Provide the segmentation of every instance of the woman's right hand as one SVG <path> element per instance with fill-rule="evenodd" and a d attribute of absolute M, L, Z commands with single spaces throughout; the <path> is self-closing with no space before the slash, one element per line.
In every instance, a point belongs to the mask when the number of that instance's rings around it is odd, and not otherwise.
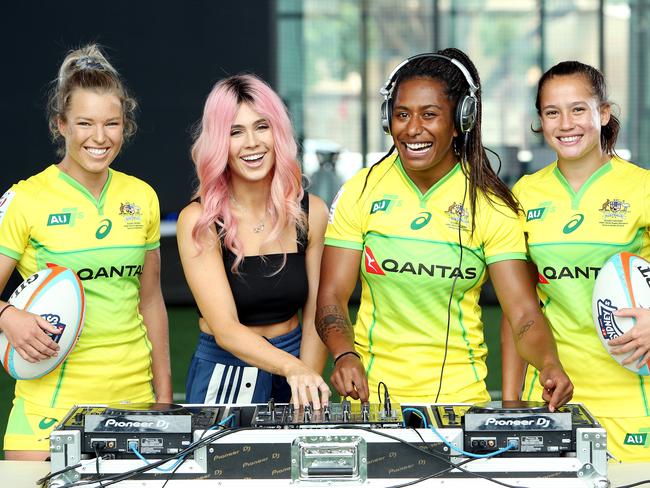
<path fill-rule="evenodd" d="M 296 363 L 291 365 L 286 375 L 286 379 L 291 389 L 293 406 L 297 408 L 302 406 L 311 404 L 314 410 L 318 410 L 329 403 L 329 398 L 331 394 L 330 388 L 321 376 L 313 370 L 307 366 L 300 360 L 296 360 Z"/>
<path fill-rule="evenodd" d="M 33 363 L 58 355 L 59 345 L 48 334 L 59 334 L 63 331 L 52 325 L 41 316 L 15 308 L 11 305 L 2 315 L 0 319 L 0 329 L 6 336 L 9 342 L 24 360 Z"/>
<path fill-rule="evenodd" d="M 363 364 L 358 356 L 354 354 L 347 354 L 336 361 L 331 377 L 332 384 L 342 396 L 348 396 L 356 400 L 358 399 L 366 403 L 369 399 L 369 390 L 367 378 Z"/>

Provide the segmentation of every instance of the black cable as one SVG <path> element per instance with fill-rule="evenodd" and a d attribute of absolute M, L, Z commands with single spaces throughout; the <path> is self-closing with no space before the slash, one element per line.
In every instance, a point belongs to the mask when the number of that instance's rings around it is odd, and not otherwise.
<path fill-rule="evenodd" d="M 385 488 L 402 488 L 414 485 L 433 478 L 438 477 L 444 474 L 451 472 L 455 468 L 449 467 L 436 472 L 411 481 L 396 485 L 392 485 Z M 469 458 L 465 460 L 458 463 L 457 466 L 461 466 L 470 462 L 474 460 L 474 459 Z"/>
<path fill-rule="evenodd" d="M 458 271 L 452 282 L 447 309 L 447 321 L 446 328 L 444 353 L 439 378 L 439 383 L 434 403 L 438 403 L 439 396 L 441 392 L 444 371 L 448 354 L 449 338 L 450 333 L 451 309 L 456 283 L 462 272 L 463 251 L 461 230 L 462 226 L 462 214 L 464 211 L 468 188 L 468 180 L 469 176 L 466 172 L 464 165 L 466 160 L 467 152 L 468 135 L 466 132 L 463 137 L 463 146 L 460 165 L 464 176 L 464 191 L 458 223 L 458 234 L 459 254 Z"/>
<path fill-rule="evenodd" d="M 215 440 L 235 432 L 257 429 L 254 427 L 242 427 L 244 428 L 233 429 L 222 431 L 218 431 L 212 434 L 191 444 L 184 449 L 173 455 L 150 464 L 121 473 L 117 473 L 106 475 L 103 479 L 105 487 L 134 477 L 139 474 L 149 471 L 170 461 L 184 457 Z M 61 486 L 60 488 L 69 488 L 91 484 L 99 482 L 95 479 L 90 478 L 86 480 L 82 480 Z"/>
<path fill-rule="evenodd" d="M 379 381 L 377 388 L 378 402 L 381 406 L 382 402 L 381 391 L 382 384 L 386 392 L 387 390 L 386 384 L 382 381 Z"/>
<path fill-rule="evenodd" d="M 188 457 L 185 457 L 178 464 L 171 472 L 164 483 L 161 488 L 165 488 L 165 487 L 185 461 Z M 208 430 L 204 430 L 198 440 L 199 441 L 203 439 Z"/>
<path fill-rule="evenodd" d="M 100 450 L 100 444 L 99 442 L 95 442 L 93 446 L 95 454 L 96 473 L 99 480 L 99 487 L 101 488 L 103 487 L 101 479 L 103 476 L 100 472 L 100 457 L 101 459 Z M 102 444 L 104 444 L 103 441 Z"/>
<path fill-rule="evenodd" d="M 631 488 L 645 484 L 650 484 L 650 479 L 645 479 L 647 480 L 644 480 L 630 484 L 624 485 L 622 485 L 614 488 Z"/>
<path fill-rule="evenodd" d="M 228 429 L 214 433 L 191 444 L 186 448 L 172 456 L 126 472 L 106 475 L 101 480 L 95 479 L 88 479 L 64 485 L 59 488 L 70 488 L 97 483 L 104 487 L 127 480 L 175 459 L 184 458 L 198 449 L 216 440 L 234 433 L 249 430 L 258 430 L 258 427 L 242 427 L 244 428 Z M 507 484 L 487 476 L 462 468 L 463 465 L 475 460 L 471 458 L 458 463 L 451 462 L 446 456 L 436 453 L 400 438 L 371 428 L 357 425 L 341 424 L 320 427 L 329 429 L 338 428 L 350 430 L 354 429 L 361 430 L 402 443 L 428 456 L 446 463 L 449 467 L 437 472 L 399 486 L 408 486 L 443 474 L 452 470 L 457 469 L 468 475 L 484 479 L 508 488 L 525 488 L 520 485 L 516 486 Z M 630 488 L 638 485 L 631 485 L 623 488 Z"/>
<path fill-rule="evenodd" d="M 497 157 L 498 163 L 498 167 L 495 173 L 496 173 L 497 177 L 501 171 L 502 167 L 502 161 L 498 153 L 486 147 L 484 147 L 484 149 L 492 154 Z M 488 164 L 490 164 L 489 162 L 488 160 Z"/>
<path fill-rule="evenodd" d="M 357 429 L 362 430 L 394 440 L 395 440 L 421 452 L 426 455 L 437 459 L 446 463 L 450 466 L 439 473 L 432 475 L 427 475 L 427 477 L 416 481 L 417 482 L 423 481 L 432 477 L 438 476 L 453 469 L 457 469 L 466 474 L 492 482 L 508 488 L 526 488 L 521 485 L 511 485 L 473 471 L 467 470 L 461 466 L 477 459 L 472 458 L 460 463 L 454 463 L 442 455 L 437 454 L 398 437 L 368 427 L 347 425 L 334 425 L 329 428 Z M 415 482 L 408 482 L 412 484 Z"/>

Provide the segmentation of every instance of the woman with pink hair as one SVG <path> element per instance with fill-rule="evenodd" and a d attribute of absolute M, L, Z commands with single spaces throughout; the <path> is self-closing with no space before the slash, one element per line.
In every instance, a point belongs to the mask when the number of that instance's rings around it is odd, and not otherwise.
<path fill-rule="evenodd" d="M 180 255 L 185 275 L 200 311 L 200 338 L 189 369 L 186 387 L 187 403 L 256 403 L 270 400 L 304 405 L 312 402 L 315 409 L 328 402 L 330 389 L 320 375 L 327 353 L 314 328 L 315 305 L 324 235 L 327 219 L 327 207 L 321 199 L 304 191 L 301 182 L 302 175 L 296 159 L 297 149 L 287 111 L 277 94 L 265 83 L 253 75 L 239 75 L 222 80 L 215 85 L 205 104 L 201 125 L 192 148 L 199 184 L 195 199 L 180 213 L 177 232 Z M 302 310 L 302 325 L 297 316 Z"/>

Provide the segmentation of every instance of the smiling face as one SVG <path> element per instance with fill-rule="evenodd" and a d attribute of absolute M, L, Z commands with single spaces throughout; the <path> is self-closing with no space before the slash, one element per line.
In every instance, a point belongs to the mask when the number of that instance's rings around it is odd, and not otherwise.
<path fill-rule="evenodd" d="M 231 127 L 228 165 L 232 173 L 232 177 L 250 181 L 261 181 L 269 176 L 275 163 L 274 142 L 273 132 L 268 120 L 257 112 L 248 103 L 242 103 L 238 109 Z"/>
<path fill-rule="evenodd" d="M 608 104 L 601 104 L 592 91 L 589 83 L 583 74 L 555 76 L 544 83 L 540 96 L 540 117 L 542 130 L 545 140 L 556 152 L 560 163 L 575 161 L 590 162 L 599 162 L 603 156 L 600 139 L 601 133 L 601 127 L 609 123 L 611 108 Z"/>
<path fill-rule="evenodd" d="M 453 120 L 454 106 L 445 93 L 445 84 L 441 81 L 429 78 L 418 77 L 405 80 L 399 84 L 394 101 L 391 120 L 391 133 L 405 171 L 420 190 L 424 193 L 454 166 L 457 158 L 454 154 L 452 145 L 453 139 L 457 134 Z"/>
<path fill-rule="evenodd" d="M 60 168 L 82 183 L 89 178 L 108 175 L 108 168 L 119 152 L 123 142 L 124 122 L 122 104 L 117 96 L 109 92 L 99 92 L 83 89 L 75 89 L 70 96 L 69 106 L 64 118 L 59 118 L 58 123 L 58 128 L 65 141 L 65 155 L 60 164 Z"/>

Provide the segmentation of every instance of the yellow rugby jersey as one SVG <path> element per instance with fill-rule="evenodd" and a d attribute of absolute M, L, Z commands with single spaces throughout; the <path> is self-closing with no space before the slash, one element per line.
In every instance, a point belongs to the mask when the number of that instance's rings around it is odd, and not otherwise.
<path fill-rule="evenodd" d="M 86 298 L 86 311 L 84 329 L 76 346 L 63 364 L 42 378 L 16 382 L 16 395 L 34 404 L 52 408 L 67 408 L 76 402 L 103 403 L 127 400 L 133 402 L 152 401 L 150 345 L 142 317 L 138 312 L 140 281 L 145 253 L 159 246 L 159 206 L 156 194 L 150 186 L 138 179 L 110 169 L 108 179 L 98 200 L 78 182 L 53 165 L 42 172 L 16 184 L 0 198 L 0 253 L 17 260 L 17 269 L 24 278 L 52 262 L 73 269 L 82 281 Z"/>
<path fill-rule="evenodd" d="M 577 192 L 572 189 L 555 162 L 532 175 L 524 176 L 515 186 L 514 191 L 525 211 L 524 223 L 530 257 L 540 271 L 537 289 L 556 340 L 562 364 L 575 386 L 573 401 L 585 403 L 593 414 L 605 417 L 636 417 L 650 415 L 650 380 L 623 368 L 611 358 L 599 340 L 592 316 L 592 296 L 594 281 L 599 270 L 608 258 L 622 250 L 650 258 L 650 242 L 648 232 L 650 209 L 650 173 L 644 169 L 615 157 L 593 174 Z M 541 387 L 538 382 L 538 372 L 529 367 L 523 394 L 524 399 L 541 399 Z"/>
<path fill-rule="evenodd" d="M 476 228 L 471 237 L 471 210 L 463 202 L 466 180 L 458 164 L 423 195 L 406 174 L 398 157 L 394 155 L 379 163 L 368 176 L 366 188 L 362 191 L 369 169 L 362 170 L 343 186 L 332 206 L 324 244 L 364 251 L 360 271 L 362 283 L 362 298 L 355 326 L 355 345 L 363 358 L 372 392 L 380 380 L 386 383 L 391 393 L 400 398 L 436 397 L 444 355 L 448 304 L 454 278 L 458 276 L 451 305 L 449 344 L 440 397 L 441 402 L 475 402 L 489 399 L 485 384 L 487 347 L 485 343 L 478 300 L 481 286 L 486 281 L 486 265 L 503 260 L 526 258 L 524 237 L 518 217 L 503 204 L 491 205 L 480 195 L 477 201 Z M 461 228 L 462 263 L 459 267 L 459 224 Z"/>

